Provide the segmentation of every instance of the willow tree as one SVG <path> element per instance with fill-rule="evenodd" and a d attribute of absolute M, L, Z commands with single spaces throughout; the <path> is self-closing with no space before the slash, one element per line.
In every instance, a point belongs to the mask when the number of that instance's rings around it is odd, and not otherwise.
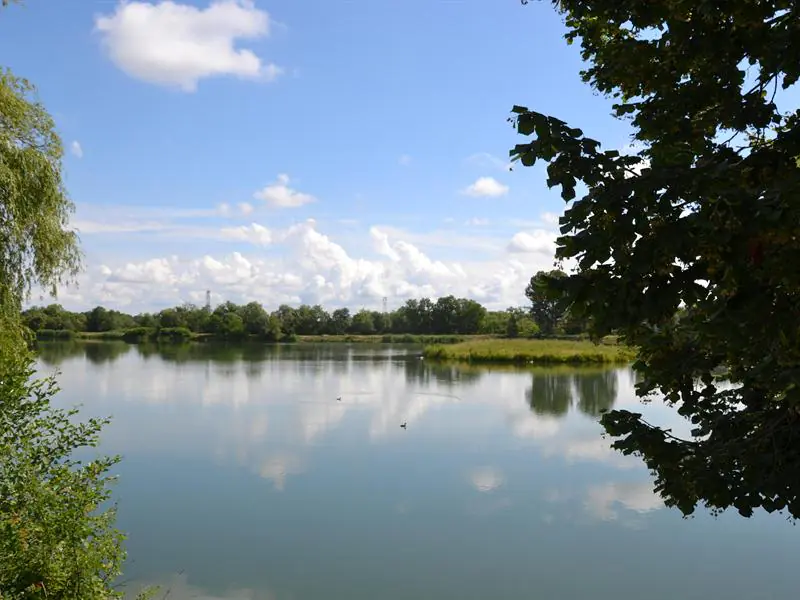
<path fill-rule="evenodd" d="M 112 588 L 125 556 L 121 534 L 114 528 L 115 512 L 107 506 L 112 467 L 118 458 L 101 456 L 87 462 L 76 461 L 74 451 L 96 445 L 104 420 L 75 421 L 76 412 L 53 407 L 50 402 L 58 390 L 53 377 L 36 380 L 33 358 L 28 351 L 20 316 L 21 308 L 35 286 L 55 294 L 60 283 L 76 275 L 80 261 L 77 237 L 67 224 L 73 206 L 66 193 L 62 177 L 63 146 L 49 114 L 36 99 L 33 85 L 5 70 L 0 70 L 0 597 L 11 600 L 34 598 L 101 600 L 120 595 Z"/>
<path fill-rule="evenodd" d="M 55 294 L 58 285 L 78 272 L 80 258 L 76 234 L 67 227 L 73 205 L 67 195 L 62 178 L 63 147 L 51 117 L 36 98 L 33 86 L 25 80 L 17 77 L 7 70 L 0 70 L 0 324 L 7 337 L 15 328 L 22 305 L 35 285 Z M 7 339 L 6 352 L 12 341 Z"/>
<path fill-rule="evenodd" d="M 568 206 L 560 222 L 557 259 L 577 266 L 567 278 L 549 282 L 571 304 L 571 313 L 588 318 L 596 337 L 617 330 L 625 341 L 639 348 L 637 392 L 646 400 L 658 394 L 692 424 L 691 436 L 680 437 L 630 411 L 614 410 L 601 419 L 619 451 L 641 456 L 655 475 L 655 486 L 668 503 L 689 514 L 701 503 L 715 511 L 733 507 L 747 517 L 757 508 L 800 515 L 800 114 L 785 92 L 800 78 L 800 10 L 793 0 L 564 0 L 554 3 L 565 19 L 567 43 L 579 42 L 586 66 L 581 78 L 599 92 L 614 99 L 613 114 L 631 124 L 633 154 L 606 149 L 573 124 L 517 105 L 511 117 L 519 134 L 533 138 L 513 148 L 511 156 L 527 167 L 539 160 L 547 162 L 548 186 L 558 186 Z"/>

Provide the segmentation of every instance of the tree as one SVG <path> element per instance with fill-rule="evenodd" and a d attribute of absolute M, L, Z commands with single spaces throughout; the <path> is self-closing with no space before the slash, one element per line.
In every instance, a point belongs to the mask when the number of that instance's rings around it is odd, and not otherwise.
<path fill-rule="evenodd" d="M 326 311 L 319 305 L 310 306 L 304 304 L 294 310 L 292 319 L 294 326 L 294 332 L 300 335 L 319 335 L 328 330 L 329 326 L 330 317 Z M 286 330 L 291 332 L 291 329 Z"/>
<path fill-rule="evenodd" d="M 211 313 L 210 309 L 204 306 L 200 307 L 190 303 L 185 303 L 175 309 L 186 327 L 194 332 L 206 332 L 208 329 L 208 323 Z"/>
<path fill-rule="evenodd" d="M 251 302 L 240 308 L 236 313 L 241 317 L 245 331 L 249 334 L 261 336 L 266 335 L 270 325 L 269 321 L 270 317 L 262 305 L 256 302 Z"/>
<path fill-rule="evenodd" d="M 68 228 L 68 219 L 74 208 L 67 195 L 61 176 L 62 144 L 51 117 L 35 97 L 35 89 L 29 82 L 13 75 L 10 71 L 0 68 L 0 328 L 8 331 L 19 326 L 19 313 L 33 286 L 40 286 L 54 294 L 59 283 L 70 280 L 79 271 L 80 255 L 75 232 Z"/>
<path fill-rule="evenodd" d="M 510 315 L 507 311 L 488 311 L 482 322 L 478 333 L 502 335 L 507 333 L 507 328 Z"/>
<path fill-rule="evenodd" d="M 331 316 L 331 333 L 337 335 L 343 335 L 349 330 L 352 320 L 349 309 L 345 308 L 339 308 L 341 309 L 334 310 Z"/>
<path fill-rule="evenodd" d="M 639 348 L 637 393 L 645 398 L 657 392 L 695 426 L 688 439 L 680 439 L 632 411 L 616 410 L 604 415 L 602 423 L 622 453 L 640 455 L 655 475 L 655 488 L 667 501 L 688 515 L 701 503 L 716 511 L 732 507 L 747 517 L 757 508 L 800 516 L 800 343 L 800 234 L 800 111 L 779 111 L 776 96 L 800 79 L 800 10 L 789 0 L 732 0 L 720 6 L 675 0 L 563 0 L 557 3 L 566 18 L 568 42 L 579 41 L 587 67 L 581 76 L 599 92 L 614 97 L 614 115 L 630 121 L 638 154 L 601 149 L 600 143 L 560 120 L 522 107 L 513 108 L 517 133 L 534 138 L 513 148 L 512 157 L 528 167 L 540 159 L 548 163 L 548 186 L 560 186 L 562 198 L 571 203 L 562 218 L 556 258 L 576 262 L 576 272 L 547 284 L 569 304 L 576 317 L 587 317 L 594 337 L 618 330 L 623 341 Z"/>
<path fill-rule="evenodd" d="M 417 304 L 417 319 L 418 333 L 423 334 L 428 334 L 433 333 L 433 314 L 434 304 L 428 297 L 422 297 Z"/>
<path fill-rule="evenodd" d="M 458 327 L 459 309 L 458 300 L 452 295 L 440 297 L 433 306 L 431 312 L 431 333 L 455 333 Z"/>
<path fill-rule="evenodd" d="M 519 319 L 517 315 L 511 312 L 507 320 L 506 329 L 505 333 L 506 337 L 514 339 L 519 337 L 520 333 Z"/>
<path fill-rule="evenodd" d="M 429 298 L 423 298 L 419 300 L 412 299 L 408 300 L 399 308 L 395 312 L 392 319 L 392 332 L 399 333 L 427 334 L 432 332 L 434 304 Z"/>
<path fill-rule="evenodd" d="M 56 330 L 77 330 L 77 323 L 72 314 L 64 310 L 62 306 L 58 304 L 50 304 L 42 310 L 47 315 L 46 328 Z"/>
<path fill-rule="evenodd" d="M 534 320 L 528 316 L 520 318 L 517 322 L 518 332 L 518 337 L 532 338 L 538 336 L 540 333 L 540 328 Z"/>
<path fill-rule="evenodd" d="M 373 311 L 372 316 L 374 325 L 375 333 L 385 334 L 391 331 L 391 317 L 388 313 L 384 313 L 379 311 Z"/>
<path fill-rule="evenodd" d="M 573 312 L 567 309 L 561 318 L 560 323 L 560 330 L 567 335 L 577 335 L 585 333 L 588 328 L 587 320 L 584 318 L 579 318 L 574 315 Z"/>
<path fill-rule="evenodd" d="M 531 303 L 530 314 L 536 324 L 544 335 L 552 335 L 557 325 L 566 312 L 567 304 L 565 298 L 548 287 L 548 282 L 554 278 L 561 279 L 567 275 L 561 270 L 554 270 L 549 272 L 539 271 L 531 279 L 524 293 Z"/>
<path fill-rule="evenodd" d="M 158 315 L 158 323 L 160 327 L 165 328 L 185 327 L 186 325 L 182 315 L 174 308 L 169 308 L 161 311 Z"/>
<path fill-rule="evenodd" d="M 458 300 L 456 333 L 467 334 L 475 334 L 480 331 L 487 314 L 487 310 L 480 304 L 473 300 L 463 298 Z"/>
<path fill-rule="evenodd" d="M 86 314 L 86 330 L 92 332 L 101 332 L 125 329 L 135 325 L 135 321 L 131 316 L 115 310 L 109 310 L 101 306 L 97 306 Z"/>
<path fill-rule="evenodd" d="M 149 313 L 142 313 L 134 317 L 135 322 L 138 327 L 154 328 L 158 326 L 159 321 L 155 316 Z"/>
<path fill-rule="evenodd" d="M 230 339 L 239 338 L 245 335 L 245 328 L 243 320 L 236 312 L 228 310 L 219 310 L 219 306 L 212 314 L 209 319 L 208 326 L 210 332 L 221 337 Z"/>
<path fill-rule="evenodd" d="M 34 381 L 35 362 L 27 347 L 21 309 L 33 286 L 40 286 L 55 295 L 59 283 L 69 281 L 78 271 L 80 260 L 76 234 L 66 226 L 73 207 L 63 186 L 61 167 L 63 148 L 50 116 L 35 98 L 33 86 L 5 70 L 0 70 L 0 558 L 0 593 L 5 598 L 104 599 L 122 596 L 112 588 L 125 556 L 121 535 L 114 527 L 115 511 L 107 506 L 109 471 L 117 459 L 102 457 L 83 463 L 74 459 L 75 450 L 95 445 L 104 421 L 75 422 L 76 411 L 55 410 L 49 403 L 58 390 L 52 378 Z M 41 312 L 48 319 L 54 316 L 48 308 Z"/>
<path fill-rule="evenodd" d="M 281 340 L 282 336 L 281 324 L 279 319 L 274 315 L 269 315 L 266 328 L 262 336 L 263 340 L 269 342 L 277 342 Z"/>
<path fill-rule="evenodd" d="M 362 310 L 355 314 L 352 320 L 351 331 L 356 334 L 369 335 L 374 333 L 374 324 L 371 311 Z"/>
<path fill-rule="evenodd" d="M 280 321 L 282 330 L 285 334 L 290 335 L 297 333 L 296 319 L 296 310 L 289 305 L 283 304 L 273 313 L 278 319 Z"/>
<path fill-rule="evenodd" d="M 44 311 L 44 310 L 38 307 L 34 307 L 27 310 L 22 314 L 24 325 L 35 332 L 40 330 L 47 329 L 48 320 L 48 316 Z"/>

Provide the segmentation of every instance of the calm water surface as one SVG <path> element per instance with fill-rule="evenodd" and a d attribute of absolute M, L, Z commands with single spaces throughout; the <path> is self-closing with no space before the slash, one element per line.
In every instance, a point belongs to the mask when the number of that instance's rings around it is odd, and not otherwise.
<path fill-rule="evenodd" d="M 637 459 L 613 452 L 600 434 L 597 411 L 614 406 L 645 410 L 654 421 L 682 426 L 668 409 L 656 405 L 643 408 L 634 397 L 629 370 L 538 369 L 509 371 L 431 365 L 419 359 L 416 348 L 325 345 L 275 348 L 196 345 L 158 349 L 111 343 L 42 345 L 41 366 L 45 372 L 60 368 L 63 404 L 82 403 L 86 414 L 114 416 L 105 434 L 103 450 L 125 456 L 119 469 L 120 527 L 129 533 L 129 589 L 141 584 L 162 584 L 171 598 L 303 600 L 488 599 L 599 600 L 646 599 L 786 599 L 798 597 L 800 531 L 780 516 L 759 515 L 749 520 L 731 514 L 715 519 L 705 514 L 686 520 L 654 496 L 649 475 Z"/>

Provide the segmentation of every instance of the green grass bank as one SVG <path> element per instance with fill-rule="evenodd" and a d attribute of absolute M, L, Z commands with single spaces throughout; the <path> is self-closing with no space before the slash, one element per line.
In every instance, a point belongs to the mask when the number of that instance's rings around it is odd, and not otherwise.
<path fill-rule="evenodd" d="M 617 364 L 631 362 L 635 357 L 635 350 L 617 344 L 610 338 L 598 344 L 583 340 L 531 339 L 510 339 L 496 338 L 470 340 L 450 345 L 428 345 L 423 352 L 425 359 L 474 363 L 525 364 Z"/>

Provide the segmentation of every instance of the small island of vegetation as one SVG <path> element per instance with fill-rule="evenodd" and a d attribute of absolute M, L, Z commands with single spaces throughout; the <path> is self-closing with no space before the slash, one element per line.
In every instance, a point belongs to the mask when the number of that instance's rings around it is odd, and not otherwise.
<path fill-rule="evenodd" d="M 458 361 L 476 363 L 551 364 L 576 364 L 629 363 L 635 358 L 635 352 L 631 349 L 617 344 L 614 337 L 610 336 L 598 344 L 588 340 L 574 339 L 476 339 L 450 345 L 432 345 L 425 348 L 423 356 L 428 359 Z"/>

